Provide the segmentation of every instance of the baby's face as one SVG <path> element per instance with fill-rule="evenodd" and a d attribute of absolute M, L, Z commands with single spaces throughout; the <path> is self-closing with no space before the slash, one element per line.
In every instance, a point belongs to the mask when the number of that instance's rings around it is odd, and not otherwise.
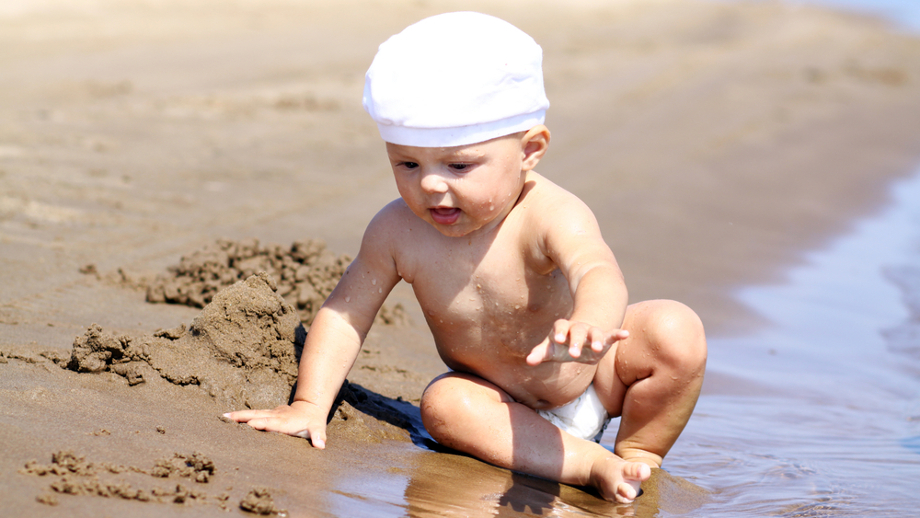
<path fill-rule="evenodd" d="M 480 231 L 488 231 L 503 220 L 513 207 L 523 188 L 526 171 L 523 166 L 525 156 L 520 133 L 464 146 L 441 148 L 415 147 L 387 143 L 386 148 L 400 195 L 414 213 L 446 236 L 457 237 Z"/>

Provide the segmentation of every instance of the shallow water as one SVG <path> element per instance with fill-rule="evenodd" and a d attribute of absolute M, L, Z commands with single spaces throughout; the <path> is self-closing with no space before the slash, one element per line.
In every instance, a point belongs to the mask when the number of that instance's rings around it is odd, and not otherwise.
<path fill-rule="evenodd" d="M 743 288 L 737 298 L 770 321 L 768 326 L 751 336 L 711 340 L 708 384 L 690 423 L 668 460 L 667 469 L 714 493 L 711 501 L 693 515 L 718 516 L 910 516 L 920 505 L 920 262 L 920 170 L 914 178 L 894 185 L 891 206 L 876 216 L 856 223 L 847 235 L 804 257 L 804 264 L 790 271 L 783 285 Z"/>

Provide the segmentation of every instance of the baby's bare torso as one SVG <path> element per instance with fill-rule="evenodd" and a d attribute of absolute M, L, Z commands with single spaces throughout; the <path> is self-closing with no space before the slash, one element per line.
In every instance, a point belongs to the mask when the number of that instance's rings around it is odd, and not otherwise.
<path fill-rule="evenodd" d="M 406 241 L 396 245 L 398 274 L 412 286 L 434 337 L 440 355 L 450 369 L 477 375 L 500 387 L 517 401 L 537 409 L 554 407 L 567 403 L 584 392 L 594 376 L 595 366 L 578 363 L 544 363 L 537 366 L 529 366 L 524 360 L 532 349 L 548 337 L 556 320 L 570 317 L 573 303 L 568 282 L 548 257 L 541 251 L 539 220 L 530 212 L 541 208 L 538 192 L 525 195 L 500 226 L 488 234 L 471 237 L 446 237 L 426 223 L 414 217 L 407 208 L 403 217 L 410 223 L 401 234 Z"/>

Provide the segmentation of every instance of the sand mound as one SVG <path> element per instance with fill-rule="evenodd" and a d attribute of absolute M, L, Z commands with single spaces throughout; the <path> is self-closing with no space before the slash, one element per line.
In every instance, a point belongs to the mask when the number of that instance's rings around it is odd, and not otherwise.
<path fill-rule="evenodd" d="M 89 373 L 110 372 L 125 378 L 130 386 L 148 382 L 166 382 L 178 385 L 199 387 L 229 410 L 245 408 L 272 408 L 289 401 L 298 373 L 299 355 L 306 333 L 294 309 L 279 295 L 277 286 L 267 273 L 260 272 L 217 293 L 191 324 L 139 337 L 112 334 L 95 324 L 75 339 L 70 357 L 59 362 L 70 370 Z M 419 433 L 423 426 L 411 417 L 417 410 L 407 403 L 387 398 L 345 381 L 330 419 L 332 428 L 342 433 L 378 442 L 384 439 L 408 440 L 410 433 Z"/>
<path fill-rule="evenodd" d="M 125 335 L 116 336 L 93 324 L 84 335 L 76 338 L 67 368 L 80 372 L 112 372 L 124 377 L 133 385 L 160 378 L 176 385 L 195 385 L 231 408 L 270 408 L 286 402 L 297 376 L 298 350 L 295 340 L 304 336 L 298 315 L 292 307 L 282 299 L 272 278 L 262 271 L 217 293 L 187 329 L 184 325 L 174 329 L 157 331 L 152 336 L 133 337 Z"/>
<path fill-rule="evenodd" d="M 207 305 L 220 290 L 261 271 L 266 272 L 278 282 L 278 293 L 299 310 L 301 319 L 309 325 L 322 304 L 332 291 L 352 259 L 347 255 L 337 256 L 327 249 L 325 243 L 319 240 L 298 241 L 287 247 L 276 245 L 261 246 L 256 239 L 238 241 L 221 239 L 181 258 L 179 264 L 169 267 L 166 274 L 159 274 L 147 287 L 147 301 L 176 303 L 199 307 Z M 398 304 L 392 307 L 384 306 L 377 318 L 378 323 L 391 324 L 406 323 L 407 316 L 402 306 Z"/>

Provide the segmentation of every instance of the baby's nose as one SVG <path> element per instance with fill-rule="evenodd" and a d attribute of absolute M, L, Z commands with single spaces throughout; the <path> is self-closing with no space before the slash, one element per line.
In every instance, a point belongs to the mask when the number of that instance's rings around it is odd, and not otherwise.
<path fill-rule="evenodd" d="M 427 193 L 446 193 L 448 189 L 447 181 L 439 174 L 434 172 L 422 175 L 421 182 L 421 189 Z"/>

